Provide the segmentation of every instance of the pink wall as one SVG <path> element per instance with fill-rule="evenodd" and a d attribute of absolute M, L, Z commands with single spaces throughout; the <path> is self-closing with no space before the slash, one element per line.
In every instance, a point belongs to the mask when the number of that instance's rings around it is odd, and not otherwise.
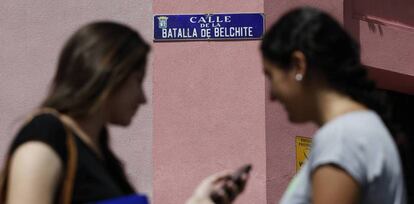
<path fill-rule="evenodd" d="M 151 43 L 152 35 L 152 0 L 136 1 L 132 0 L 116 1 L 107 0 L 93 1 L 56 1 L 38 0 L 34 1 L 20 0 L 2 0 L 0 6 L 0 114 L 0 159 L 3 160 L 7 147 L 15 132 L 24 119 L 25 115 L 38 105 L 46 94 L 49 83 L 54 73 L 56 61 L 61 48 L 68 37 L 80 26 L 94 20 L 114 20 L 128 24 L 140 31 L 147 41 Z M 152 77 L 151 66 L 149 66 L 148 76 L 145 83 L 145 87 L 149 100 L 148 106 L 143 107 L 131 127 L 126 129 L 114 129 L 112 134 L 114 148 L 119 155 L 127 164 L 127 169 L 131 180 L 139 190 L 152 194 L 152 159 L 151 155 L 152 137 Z"/>
<path fill-rule="evenodd" d="M 346 22 L 347 27 L 360 42 L 362 50 L 362 61 L 364 65 L 368 66 L 372 77 L 379 83 L 380 87 L 397 91 L 414 94 L 414 81 L 412 80 L 414 76 L 414 17 L 413 9 L 414 7 L 414 1 L 408 0 L 357 0 L 345 0 L 344 12 L 347 17 Z"/>
<path fill-rule="evenodd" d="M 254 166 L 251 182 L 237 203 L 266 203 L 265 181 L 266 177 L 265 166 L 265 107 L 264 78 L 261 72 L 261 63 L 258 51 L 259 41 L 212 41 L 210 42 L 180 42 L 154 43 L 155 50 L 154 55 L 154 147 L 153 151 L 154 163 L 154 198 L 155 204 L 172 204 L 183 203 L 200 181 L 205 177 L 215 172 L 227 169 L 234 169 L 243 164 L 251 162 Z M 154 0 L 153 5 L 154 14 L 217 13 L 246 12 L 256 12 L 263 13 L 263 3 L 259 1 L 244 1 L 232 0 L 224 1 L 212 0 L 206 1 L 180 0 L 173 1 Z"/>
<path fill-rule="evenodd" d="M 266 167 L 267 171 L 266 178 L 267 204 L 275 204 L 281 197 L 286 189 L 287 185 L 296 173 L 296 154 L 295 137 L 297 136 L 312 137 L 315 131 L 315 127 L 311 124 L 294 125 L 289 122 L 287 116 L 286 112 L 282 106 L 277 103 L 269 101 L 267 96 L 266 105 Z M 266 90 L 269 90 L 269 84 L 267 83 Z"/>

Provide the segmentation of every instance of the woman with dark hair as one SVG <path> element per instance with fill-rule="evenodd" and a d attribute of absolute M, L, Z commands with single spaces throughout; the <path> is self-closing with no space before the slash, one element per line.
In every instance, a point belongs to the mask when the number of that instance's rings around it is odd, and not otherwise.
<path fill-rule="evenodd" d="M 64 47 L 59 59 L 57 71 L 48 95 L 39 109 L 30 117 L 25 125 L 21 128 L 13 142 L 7 156 L 5 170 L 0 181 L 0 204 L 5 203 L 9 204 L 88 203 L 127 196 L 135 193 L 134 189 L 127 179 L 123 166 L 110 148 L 107 128 L 108 124 L 124 126 L 128 126 L 140 106 L 146 104 L 146 99 L 143 89 L 143 82 L 146 71 L 147 56 L 151 47 L 144 41 L 136 31 L 124 25 L 112 22 L 96 22 L 84 26 L 72 35 Z M 203 204 L 212 202 L 210 195 L 216 195 L 220 198 L 224 184 L 234 188 L 234 183 L 228 180 L 229 173 L 220 173 L 209 177 L 198 187 L 192 197 L 188 200 L 188 204 Z M 227 188 L 228 192 L 232 192 L 235 198 L 237 192 Z M 243 182 L 247 179 L 245 174 Z"/>
<path fill-rule="evenodd" d="M 320 126 L 314 137 L 309 159 L 296 176 L 291 182 L 280 202 L 284 204 L 309 203 L 333 203 L 337 204 L 346 203 L 370 203 L 374 204 L 383 203 L 402 204 L 406 202 L 404 182 L 401 163 L 397 148 L 387 127 L 383 121 L 388 121 L 385 117 L 381 118 L 385 111 L 384 107 L 376 96 L 374 83 L 367 79 L 366 70 L 361 66 L 359 45 L 350 36 L 334 19 L 325 13 L 313 8 L 304 7 L 295 9 L 282 16 L 267 32 L 261 45 L 265 75 L 269 79 L 271 88 L 271 100 L 277 100 L 284 106 L 292 123 L 302 123 L 310 121 Z"/>
<path fill-rule="evenodd" d="M 59 59 L 57 71 L 48 95 L 39 109 L 20 130 L 13 142 L 9 151 L 6 168 L 7 176 L 3 185 L 1 203 L 85 203 L 117 197 L 134 193 L 132 185 L 128 182 L 122 165 L 109 146 L 108 124 L 126 126 L 130 124 L 131 120 L 139 106 L 147 103 L 142 86 L 145 74 L 147 57 L 150 47 L 135 31 L 128 27 L 120 24 L 109 22 L 97 22 L 85 26 L 78 30 L 68 41 L 64 47 Z M 68 196 L 63 196 L 67 191 L 65 183 L 71 183 Z M 72 138 L 75 145 L 68 145 Z M 72 178 L 67 178 L 72 170 Z M 69 148 L 76 147 L 74 151 Z"/>

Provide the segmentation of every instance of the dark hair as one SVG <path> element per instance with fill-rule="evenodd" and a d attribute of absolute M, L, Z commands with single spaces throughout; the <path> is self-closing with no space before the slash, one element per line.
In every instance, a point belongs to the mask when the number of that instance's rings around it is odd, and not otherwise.
<path fill-rule="evenodd" d="M 95 22 L 82 27 L 72 35 L 64 47 L 59 59 L 57 70 L 49 94 L 41 106 L 55 109 L 60 112 L 71 116 L 75 118 L 81 118 L 98 111 L 104 100 L 122 84 L 132 72 L 136 71 L 145 72 L 146 60 L 150 47 L 141 37 L 137 32 L 125 25 L 112 22 Z M 108 163 L 108 169 L 120 184 L 124 192 L 131 193 L 135 192 L 132 186 L 128 181 L 123 166 L 121 162 L 112 151 L 109 146 L 109 137 L 108 132 L 105 127 L 102 131 L 99 144 Z"/>
<path fill-rule="evenodd" d="M 282 16 L 279 21 L 274 24 L 265 35 L 261 45 L 262 54 L 264 58 L 286 70 L 291 68 L 291 56 L 294 51 L 301 51 L 305 55 L 308 68 L 305 82 L 313 78 L 321 78 L 332 88 L 344 94 L 374 110 L 380 115 L 385 123 L 392 133 L 395 139 L 402 136 L 402 132 L 398 128 L 399 125 L 393 122 L 391 118 L 391 110 L 387 104 L 387 100 L 386 95 L 377 90 L 374 82 L 368 79 L 367 72 L 363 67 L 360 60 L 360 51 L 359 44 L 342 28 L 340 24 L 327 14 L 317 9 L 308 7 L 302 7 L 293 10 Z M 403 151 L 401 145 L 399 145 L 400 155 L 403 161 L 404 174 L 407 181 L 412 173 L 407 170 L 408 159 Z M 407 184 L 407 188 L 410 189 L 410 184 Z"/>
<path fill-rule="evenodd" d="M 291 64 L 291 56 L 294 51 L 299 51 L 303 52 L 307 60 L 308 70 L 305 80 L 314 77 L 323 77 L 332 87 L 349 95 L 354 97 L 356 89 L 372 90 L 376 87 L 373 82 L 367 79 L 367 74 L 365 69 L 361 67 L 359 45 L 342 28 L 335 20 L 325 13 L 313 8 L 306 7 L 293 10 L 285 15 L 274 25 L 270 29 L 266 34 L 261 45 L 262 54 L 268 60 L 284 69 L 289 69 Z M 360 100 L 360 95 L 355 99 Z"/>
<path fill-rule="evenodd" d="M 48 96 L 41 106 L 53 108 L 63 113 L 76 117 L 83 117 L 95 112 L 109 94 L 115 89 L 134 71 L 145 71 L 146 57 L 149 51 L 150 47 L 140 36 L 136 31 L 122 24 L 111 22 L 96 22 L 84 26 L 77 31 L 67 42 L 62 51 L 58 63 L 58 68 L 53 83 Z"/>

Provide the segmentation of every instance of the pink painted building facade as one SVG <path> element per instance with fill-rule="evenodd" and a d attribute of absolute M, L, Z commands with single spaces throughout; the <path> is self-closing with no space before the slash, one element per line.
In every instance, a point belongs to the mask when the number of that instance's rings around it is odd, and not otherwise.
<path fill-rule="evenodd" d="M 152 36 L 151 30 L 152 26 L 152 0 L 131 0 L 113 1 L 109 0 L 93 1 L 61 1 L 39 0 L 35 1 L 19 0 L 2 0 L 0 4 L 0 112 L 0 162 L 2 163 L 9 144 L 13 136 L 24 121 L 27 114 L 40 105 L 47 93 L 49 85 L 55 72 L 59 54 L 65 42 L 73 32 L 82 25 L 94 21 L 110 20 L 124 23 L 139 31 L 147 41 L 151 42 Z M 114 127 L 110 129 L 112 136 L 112 144 L 118 154 L 127 164 L 127 173 L 136 188 L 148 194 L 152 194 L 152 105 L 151 101 L 152 89 L 152 73 L 151 63 L 149 63 L 148 70 L 144 88 L 149 100 L 148 104 L 140 109 L 139 113 L 130 127 L 125 129 Z"/>
<path fill-rule="evenodd" d="M 259 47 L 260 41 L 204 41 L 182 42 L 152 42 L 152 16 L 158 14 L 242 13 L 265 13 L 267 27 L 288 10 L 297 6 L 309 5 L 323 9 L 331 14 L 347 28 L 361 42 L 363 63 L 367 66 L 373 79 L 383 88 L 414 95 L 414 25 L 413 0 L 289 0 L 270 0 L 248 1 L 235 0 L 221 1 L 216 0 L 200 1 L 188 0 L 116 1 L 102 1 L 92 3 L 70 2 L 61 3 L 43 0 L 33 3 L 23 0 L 3 1 L 0 7 L 0 108 L 0 154 L 2 160 L 7 146 L 19 123 L 19 118 L 39 104 L 46 93 L 48 84 L 53 74 L 58 53 L 69 34 L 84 23 L 95 20 L 114 20 L 126 23 L 138 30 L 152 45 L 151 59 L 145 85 L 149 103 L 138 115 L 132 126 L 125 130 L 113 129 L 114 148 L 125 162 L 131 179 L 139 190 L 151 195 L 153 204 L 174 204 L 183 203 L 201 179 L 215 172 L 227 169 L 234 169 L 245 163 L 253 163 L 253 170 L 246 192 L 235 202 L 242 204 L 269 204 L 277 202 L 295 172 L 295 136 L 311 137 L 316 128 L 311 124 L 293 125 L 288 122 L 284 108 L 267 100 L 267 84 L 263 75 Z"/>

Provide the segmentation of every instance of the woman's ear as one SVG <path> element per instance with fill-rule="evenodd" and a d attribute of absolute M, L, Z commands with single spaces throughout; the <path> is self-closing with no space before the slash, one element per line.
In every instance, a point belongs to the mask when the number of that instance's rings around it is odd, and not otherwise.
<path fill-rule="evenodd" d="M 302 81 L 306 74 L 307 68 L 306 58 L 303 52 L 299 51 L 294 51 L 292 54 L 292 65 L 291 63 L 292 68 L 291 71 L 297 81 Z"/>

